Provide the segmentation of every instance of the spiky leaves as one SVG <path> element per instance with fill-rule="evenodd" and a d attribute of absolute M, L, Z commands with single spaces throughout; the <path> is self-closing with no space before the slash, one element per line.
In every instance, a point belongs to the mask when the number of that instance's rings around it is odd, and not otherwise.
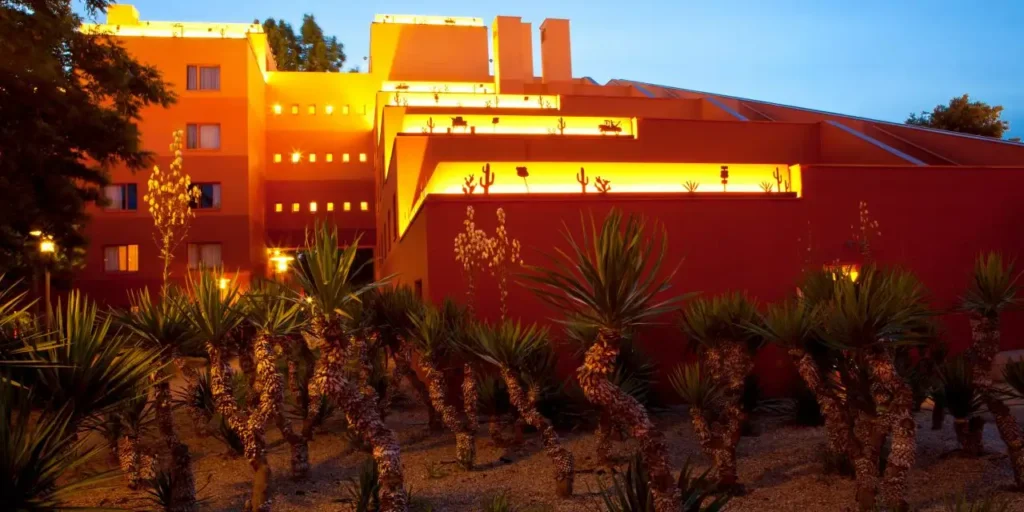
<path fill-rule="evenodd" d="M 961 356 L 948 361 L 939 368 L 939 383 L 933 391 L 934 403 L 941 403 L 955 419 L 954 429 L 964 455 L 979 456 L 983 450 L 983 435 L 984 419 L 980 414 L 984 404 L 983 397 L 975 385 L 970 366 Z"/>
<path fill-rule="evenodd" d="M 984 255 L 979 255 L 976 260 L 971 283 L 962 299 L 962 305 L 963 309 L 977 316 L 995 320 L 1001 311 L 1016 304 L 1016 298 L 1019 288 L 1020 273 L 1014 271 L 1014 261 L 1005 262 L 1001 254 L 992 252 Z"/>
<path fill-rule="evenodd" d="M 669 377 L 670 383 L 677 394 L 688 404 L 693 408 L 704 410 L 716 410 L 720 408 L 723 398 L 720 386 L 714 377 L 697 362 L 677 367 Z"/>
<path fill-rule="evenodd" d="M 753 350 L 762 339 L 748 327 L 759 323 L 759 316 L 756 301 L 751 300 L 744 293 L 733 293 L 709 298 L 700 298 L 692 300 L 684 307 L 681 328 L 691 341 L 699 344 L 704 348 L 720 348 L 723 343 L 739 342 L 743 343 Z"/>
<path fill-rule="evenodd" d="M 277 283 L 266 281 L 258 281 L 241 297 L 241 304 L 247 321 L 259 332 L 273 338 L 282 338 L 296 333 L 305 326 L 306 319 L 302 313 L 303 308 L 301 302 L 292 296 L 291 290 Z"/>
<path fill-rule="evenodd" d="M 176 288 L 169 286 L 165 289 L 163 299 L 156 302 L 147 289 L 129 292 L 129 301 L 131 307 L 127 310 L 115 311 L 115 317 L 120 324 L 143 343 L 163 350 L 165 358 L 172 358 L 182 356 L 192 356 L 201 354 L 202 348 L 195 331 L 190 324 L 183 302 L 187 300 Z"/>
<path fill-rule="evenodd" d="M 363 266 L 353 267 L 358 246 L 358 238 L 342 249 L 336 226 L 318 222 L 311 233 L 307 233 L 306 248 L 298 257 L 298 263 L 295 267 L 295 275 L 299 284 L 311 300 L 314 310 L 320 314 L 329 316 L 336 315 L 345 319 L 348 315 L 346 311 L 351 301 L 358 301 L 361 294 L 380 283 L 361 286 L 356 285 L 352 280 L 360 271 Z"/>
<path fill-rule="evenodd" d="M 812 306 L 809 302 L 790 300 L 777 304 L 769 304 L 760 322 L 748 324 L 747 328 L 757 335 L 769 342 L 775 343 L 786 349 L 797 349 L 805 352 L 807 345 L 816 339 L 815 335 L 821 320 L 821 307 Z"/>
<path fill-rule="evenodd" d="M 650 512 L 654 510 L 652 493 L 648 483 L 649 479 L 646 468 L 641 457 L 637 454 L 632 458 L 628 467 L 623 474 L 613 470 L 611 486 L 606 488 L 600 479 L 599 485 L 603 512 Z M 696 475 L 688 459 L 683 467 L 676 485 L 682 497 L 681 512 L 720 512 L 732 497 L 717 493 L 713 482 L 708 479 L 708 472 Z"/>

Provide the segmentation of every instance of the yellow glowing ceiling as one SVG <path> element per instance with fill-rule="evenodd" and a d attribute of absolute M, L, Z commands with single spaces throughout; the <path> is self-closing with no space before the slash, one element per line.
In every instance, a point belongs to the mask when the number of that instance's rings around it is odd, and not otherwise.
<path fill-rule="evenodd" d="M 560 109 L 560 97 L 556 95 L 483 94 L 479 93 L 423 92 L 406 92 L 396 91 L 387 97 L 389 106 L 417 107 L 489 108 L 530 109 Z"/>
<path fill-rule="evenodd" d="M 141 21 L 137 24 L 124 24 L 120 25 L 102 24 L 84 24 L 80 27 L 83 33 L 102 33 L 120 36 L 157 37 L 210 38 L 233 39 L 244 39 L 251 33 L 262 33 L 264 28 L 259 24 L 226 23 L 180 22 L 153 21 Z"/>
<path fill-rule="evenodd" d="M 376 14 L 373 23 L 419 24 L 429 25 L 462 26 L 484 26 L 482 18 L 468 17 L 440 16 L 408 15 L 382 14 Z"/>
<path fill-rule="evenodd" d="M 460 114 L 454 112 L 449 114 L 430 115 L 426 114 L 407 114 L 404 118 L 400 133 L 417 134 L 469 133 L 484 134 L 532 134 L 610 136 L 625 136 L 636 137 L 636 118 L 608 117 L 579 117 L 524 115 Z"/>
<path fill-rule="evenodd" d="M 491 94 L 495 93 L 495 83 L 466 82 L 405 82 L 387 81 L 382 84 L 381 90 L 387 92 L 399 91 L 400 92 L 423 92 L 468 93 Z"/>

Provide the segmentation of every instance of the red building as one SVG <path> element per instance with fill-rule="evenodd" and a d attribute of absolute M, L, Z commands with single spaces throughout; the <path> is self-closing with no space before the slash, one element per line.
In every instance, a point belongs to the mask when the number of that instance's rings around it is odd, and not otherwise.
<path fill-rule="evenodd" d="M 377 16 L 372 25 L 367 73 L 277 72 L 260 25 L 142 21 L 133 6 L 117 5 L 108 13 L 107 24 L 82 28 L 115 34 L 141 61 L 158 66 L 180 97 L 176 106 L 146 111 L 142 128 L 144 144 L 167 166 L 172 129 L 186 130 L 185 171 L 205 188 L 193 227 L 175 260 L 173 273 L 181 277 L 189 264 L 217 264 L 244 280 L 274 272 L 269 253 L 295 251 L 313 220 L 330 220 L 374 257 L 375 272 L 413 286 L 429 299 L 463 295 L 465 284 L 454 256 L 454 238 L 462 230 L 467 206 L 475 207 L 477 227 L 493 233 L 499 206 L 506 211 L 508 234 L 521 242 L 524 261 L 539 264 L 541 253 L 561 244 L 563 221 L 578 235 L 581 212 L 599 217 L 613 207 L 659 220 L 669 233 L 669 262 L 684 260 L 673 289 L 711 294 L 741 289 L 766 302 L 791 294 L 802 268 L 825 265 L 860 265 L 861 255 L 851 242 L 859 230 L 862 203 L 878 226 L 870 241 L 875 259 L 911 268 L 929 288 L 936 308 L 954 309 L 980 250 L 1024 255 L 1024 242 L 1015 230 L 1024 213 L 1024 145 L 1014 143 L 627 80 L 613 80 L 604 85 L 573 75 L 568 20 L 547 19 L 539 27 L 541 76 L 534 74 L 532 27 L 519 18 L 499 16 L 488 29 L 479 18 Z M 77 283 L 91 294 L 113 302 L 123 301 L 126 289 L 159 283 L 160 268 L 150 220 L 141 200 L 149 174 L 114 169 L 113 208 L 94 212 L 88 262 Z M 666 366 L 678 361 L 683 348 L 673 327 L 647 332 L 644 345 Z M 552 315 L 526 289 L 511 287 L 512 315 L 536 320 Z M 493 279 L 486 278 L 477 294 L 478 310 L 488 317 L 497 313 L 498 296 Z M 1007 319 L 1005 348 L 1020 348 L 1023 323 L 1016 314 Z M 947 338 L 957 347 L 965 344 L 966 320 L 949 314 Z M 759 364 L 784 365 L 768 351 Z M 462 189 L 471 175 L 475 187 L 470 195 Z"/>

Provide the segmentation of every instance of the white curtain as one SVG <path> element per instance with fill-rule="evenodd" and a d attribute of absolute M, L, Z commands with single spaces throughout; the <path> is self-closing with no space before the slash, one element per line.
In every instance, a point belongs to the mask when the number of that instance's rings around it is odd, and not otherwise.
<path fill-rule="evenodd" d="M 105 247 L 104 260 L 105 271 L 110 272 L 114 272 L 119 271 L 119 247 L 115 246 L 111 247 Z"/>
<path fill-rule="evenodd" d="M 138 272 L 138 245 L 127 245 L 125 246 L 109 246 L 104 249 L 104 263 L 105 271 L 110 272 Z"/>
<path fill-rule="evenodd" d="M 186 148 L 190 149 L 194 149 L 198 148 L 198 126 L 194 124 L 188 124 L 186 132 Z"/>
<path fill-rule="evenodd" d="M 208 268 L 221 266 L 221 244 L 189 244 L 188 249 L 189 267 L 194 269 L 202 266 Z"/>
<path fill-rule="evenodd" d="M 220 67 L 200 67 L 199 88 L 203 90 L 220 90 Z"/>
<path fill-rule="evenodd" d="M 220 149 L 220 125 L 209 124 L 211 125 L 200 125 L 199 130 L 199 147 L 205 149 Z"/>
<path fill-rule="evenodd" d="M 187 90 L 195 90 L 199 88 L 198 86 L 197 67 L 195 66 L 187 66 Z"/>
<path fill-rule="evenodd" d="M 209 186 L 212 191 L 212 208 L 220 208 L 221 204 L 221 184 L 213 184 Z M 219 262 L 219 256 L 218 259 Z"/>
<path fill-rule="evenodd" d="M 106 209 L 117 210 L 123 209 L 123 188 L 119 185 L 110 185 L 104 187 L 104 193 L 110 204 L 109 204 Z"/>

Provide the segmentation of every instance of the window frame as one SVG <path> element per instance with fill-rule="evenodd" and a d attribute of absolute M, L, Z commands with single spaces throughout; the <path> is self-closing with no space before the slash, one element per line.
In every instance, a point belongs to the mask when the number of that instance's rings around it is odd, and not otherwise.
<path fill-rule="evenodd" d="M 138 188 L 138 184 L 136 183 L 124 182 L 126 183 L 112 183 L 103 187 L 104 198 L 109 199 L 107 195 L 107 187 L 121 187 L 121 192 L 122 204 L 126 206 L 123 208 L 119 207 L 107 206 L 101 208 L 106 212 L 139 212 L 138 203 L 139 203 Z M 135 208 L 127 208 L 128 202 L 127 187 L 135 187 Z"/>
<path fill-rule="evenodd" d="M 222 81 L 223 73 L 221 72 L 222 68 L 219 64 L 198 64 L 186 64 L 186 85 L 185 90 L 189 92 L 204 92 L 202 93 L 219 92 L 222 90 Z M 217 88 L 202 88 L 202 69 L 217 69 Z M 189 83 L 188 76 L 189 68 L 196 68 L 196 88 L 189 87 Z"/>
<path fill-rule="evenodd" d="M 191 242 L 186 244 L 186 265 L 189 270 L 199 270 L 200 268 L 213 269 L 223 268 L 223 244 L 220 242 Z M 202 250 L 204 246 L 219 246 L 220 262 L 214 266 L 205 266 L 202 261 Z M 198 253 L 198 263 L 193 266 L 190 257 L 191 247 L 197 247 Z"/>
<path fill-rule="evenodd" d="M 186 128 L 185 132 L 186 138 L 185 151 L 195 151 L 212 152 L 219 151 L 223 148 L 222 139 L 223 132 L 221 123 L 205 122 L 191 122 L 186 124 Z M 200 145 L 202 140 L 202 127 L 216 126 L 218 130 L 218 143 L 217 147 L 204 147 Z M 196 130 L 196 147 L 189 147 L 189 129 L 194 126 Z"/>
<path fill-rule="evenodd" d="M 223 187 L 221 182 L 194 182 L 189 184 L 189 190 L 196 188 L 200 188 L 200 198 L 197 199 L 190 202 L 190 208 L 194 211 L 219 211 L 223 205 Z M 217 187 L 219 194 L 215 193 L 214 198 L 219 196 L 219 200 L 210 207 L 205 207 L 201 206 L 202 197 L 202 186 L 208 185 Z"/>
<path fill-rule="evenodd" d="M 139 244 L 112 244 L 103 246 L 103 255 L 104 273 L 111 274 L 133 274 L 139 272 Z M 120 269 L 120 253 L 118 256 L 118 269 L 113 270 L 107 269 L 107 251 L 110 249 L 116 249 L 119 253 L 122 247 L 125 251 L 125 270 Z M 135 246 L 135 269 L 131 270 L 131 248 Z"/>

